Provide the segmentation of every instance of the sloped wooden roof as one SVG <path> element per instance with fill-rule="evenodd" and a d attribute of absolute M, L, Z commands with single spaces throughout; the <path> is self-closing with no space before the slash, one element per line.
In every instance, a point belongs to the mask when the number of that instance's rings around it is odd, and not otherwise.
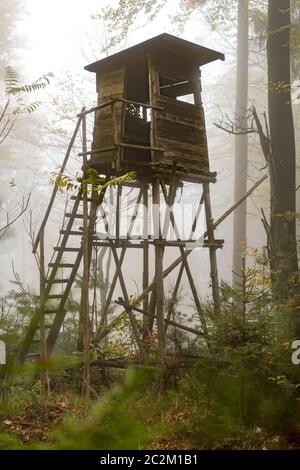
<path fill-rule="evenodd" d="M 154 52 L 160 52 L 160 54 L 167 54 L 171 51 L 180 56 L 184 55 L 188 59 L 196 65 L 201 66 L 216 60 L 225 60 L 224 54 L 216 51 L 182 39 L 169 34 L 164 33 L 141 43 L 86 66 L 85 69 L 92 72 L 97 72 L 109 68 L 123 64 L 133 59 L 142 57 Z"/>

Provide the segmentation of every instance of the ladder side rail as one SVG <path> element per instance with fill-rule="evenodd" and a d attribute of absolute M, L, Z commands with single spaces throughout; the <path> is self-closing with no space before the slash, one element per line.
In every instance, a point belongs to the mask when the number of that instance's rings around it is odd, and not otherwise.
<path fill-rule="evenodd" d="M 51 197 L 44 217 L 40 228 L 37 235 L 33 248 L 33 253 L 36 253 L 39 244 L 41 239 L 41 237 L 46 225 L 51 211 L 58 191 L 58 186 L 54 185 Z M 58 176 L 62 176 L 66 167 L 67 163 L 73 147 L 76 138 L 81 124 L 82 118 L 83 117 L 79 116 L 78 120 L 71 139 L 66 153 L 58 175 Z"/>

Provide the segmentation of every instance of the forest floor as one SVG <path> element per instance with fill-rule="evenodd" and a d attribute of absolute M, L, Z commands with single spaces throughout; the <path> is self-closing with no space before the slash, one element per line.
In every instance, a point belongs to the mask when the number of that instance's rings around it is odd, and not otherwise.
<path fill-rule="evenodd" d="M 52 393 L 48 399 L 33 393 L 30 398 L 18 402 L 13 398 L 0 407 L 0 449 L 23 448 L 45 449 L 70 448 L 125 449 L 137 448 L 166 450 L 219 449 L 230 449 L 234 450 L 249 449 L 269 450 L 274 449 L 295 449 L 298 445 L 284 435 L 268 431 L 258 426 L 244 426 L 234 421 L 231 417 L 218 415 L 203 402 L 197 409 L 189 399 L 184 400 L 182 394 L 175 391 L 167 392 L 149 390 L 145 394 L 135 390 L 129 394 L 118 396 L 112 400 L 113 404 L 107 405 L 105 395 L 97 400 L 84 400 L 76 394 Z M 100 403 L 106 410 L 99 423 L 99 416 L 95 421 L 95 410 Z M 85 434 L 85 441 L 80 438 L 80 428 Z M 64 443 L 67 434 L 72 439 Z"/>
<path fill-rule="evenodd" d="M 20 446 L 24 446 L 34 444 L 55 444 L 56 438 L 55 434 L 62 424 L 67 418 L 71 418 L 80 423 L 87 417 L 90 407 L 88 403 L 76 399 L 71 395 L 52 395 L 48 398 L 38 398 L 35 396 L 23 403 L 16 405 L 11 400 L 0 410 L 0 433 L 9 436 L 16 438 Z"/>

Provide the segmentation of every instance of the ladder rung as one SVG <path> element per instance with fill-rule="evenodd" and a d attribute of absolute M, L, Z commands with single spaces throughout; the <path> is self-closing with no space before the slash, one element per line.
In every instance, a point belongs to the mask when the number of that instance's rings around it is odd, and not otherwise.
<path fill-rule="evenodd" d="M 48 294 L 47 299 L 60 299 L 64 296 L 61 294 L 51 294 L 53 295 L 49 295 Z"/>
<path fill-rule="evenodd" d="M 80 230 L 83 234 L 83 227 L 80 226 L 79 228 L 79 232 Z M 95 230 L 93 233 L 94 237 L 97 237 L 97 233 Z"/>
<path fill-rule="evenodd" d="M 83 232 L 81 231 L 72 231 L 60 230 L 60 234 L 63 235 L 67 234 L 68 233 L 70 235 L 78 235 L 82 236 L 83 234 Z"/>
<path fill-rule="evenodd" d="M 44 327 L 46 329 L 50 329 L 52 326 L 52 324 L 45 324 Z M 36 331 L 38 332 L 40 330 L 40 326 L 39 326 Z M 41 339 L 39 338 L 34 338 L 34 340 Z"/>
<path fill-rule="evenodd" d="M 40 357 L 40 353 L 27 353 L 25 356 L 25 360 L 27 359 L 31 359 Z"/>
<path fill-rule="evenodd" d="M 51 282 L 55 284 L 59 284 L 68 283 L 69 281 L 69 279 L 56 279 L 52 281 Z M 51 280 L 49 279 L 48 278 L 46 282 L 48 283 Z"/>
<path fill-rule="evenodd" d="M 80 250 L 80 248 L 67 247 L 63 248 L 59 247 L 54 247 L 54 251 L 59 252 L 79 252 Z"/>
<path fill-rule="evenodd" d="M 78 197 L 76 196 L 71 196 L 71 200 L 78 200 Z M 93 202 L 94 201 L 90 198 L 87 198 L 88 203 L 89 202 Z M 80 201 L 83 201 L 83 199 L 81 196 Z"/>
<path fill-rule="evenodd" d="M 66 213 L 65 216 L 69 218 L 72 217 L 79 219 L 83 219 L 83 214 L 77 214 L 73 215 L 72 213 Z"/>
<path fill-rule="evenodd" d="M 48 309 L 44 310 L 44 314 L 56 314 L 58 312 L 58 308 L 54 309 Z M 63 313 L 66 313 L 66 310 L 64 310 Z"/>
<path fill-rule="evenodd" d="M 55 263 L 49 263 L 49 265 L 47 266 L 51 267 L 68 268 L 73 268 L 74 266 L 74 264 L 68 263 L 59 263 L 58 265 Z"/>

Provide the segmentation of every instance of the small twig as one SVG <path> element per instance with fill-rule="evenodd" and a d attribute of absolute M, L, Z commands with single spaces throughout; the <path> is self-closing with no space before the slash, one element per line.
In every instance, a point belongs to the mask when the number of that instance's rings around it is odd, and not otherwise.
<path fill-rule="evenodd" d="M 30 192 L 25 202 L 23 197 L 23 199 L 22 206 L 20 212 L 11 220 L 9 220 L 9 215 L 7 212 L 6 217 L 6 225 L 0 228 L 0 235 L 2 232 L 6 232 L 19 218 L 21 218 L 28 208 L 31 196 L 31 192 Z"/>

